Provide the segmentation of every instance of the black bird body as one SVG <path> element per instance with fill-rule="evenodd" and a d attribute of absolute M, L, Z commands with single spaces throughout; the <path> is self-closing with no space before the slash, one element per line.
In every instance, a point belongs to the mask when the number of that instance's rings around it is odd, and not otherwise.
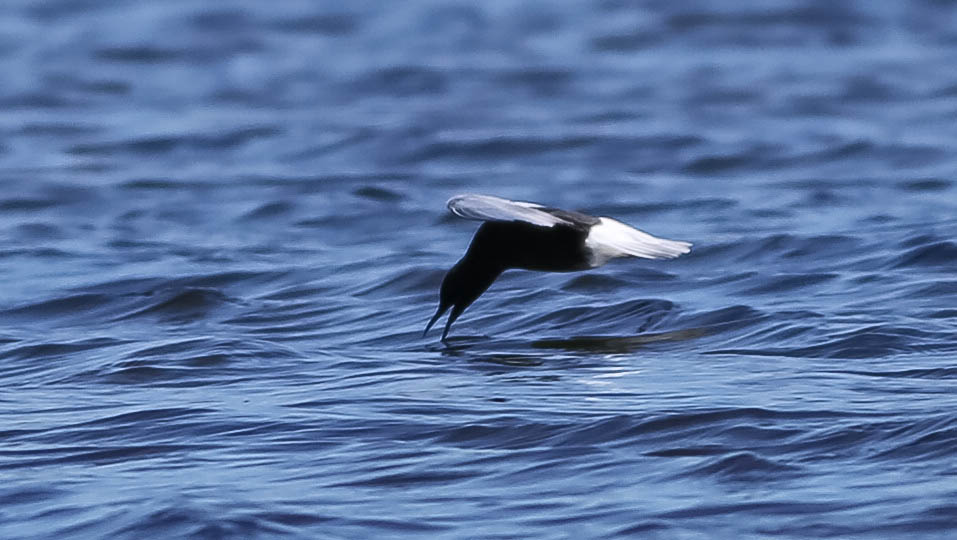
<path fill-rule="evenodd" d="M 652 258 L 674 257 L 689 250 L 691 244 L 656 238 L 608 218 L 600 218 L 576 212 L 546 207 L 532 203 L 518 202 L 482 195 L 462 195 L 451 198 L 447 206 L 458 216 L 485 221 L 476 232 L 465 255 L 449 270 L 441 286 L 439 307 L 427 326 L 425 333 L 446 310 L 452 308 L 442 336 L 444 342 L 453 321 L 490 286 L 501 273 L 509 268 L 553 272 L 579 271 L 600 266 L 610 258 L 625 256 Z"/>
<path fill-rule="evenodd" d="M 488 264 L 501 266 L 505 269 L 512 268 L 540 271 L 557 272 L 577 271 L 589 268 L 588 255 L 585 244 L 589 226 L 585 225 L 568 226 L 558 225 L 551 228 L 541 227 L 522 222 L 499 222 L 494 221 L 483 223 L 476 232 L 468 250 L 460 263 L 468 261 L 477 264 Z"/>

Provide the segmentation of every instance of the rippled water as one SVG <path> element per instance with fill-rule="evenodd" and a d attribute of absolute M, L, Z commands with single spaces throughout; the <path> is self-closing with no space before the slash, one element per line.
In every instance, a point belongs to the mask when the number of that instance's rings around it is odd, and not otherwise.
<path fill-rule="evenodd" d="M 957 8 L 949 2 L 445 2 L 152 2 L 7 0 L 0 10 L 0 107 L 0 538 L 294 537 L 321 538 L 948 538 L 957 533 L 957 275 Z M 672 261 L 620 261 L 586 274 L 507 273 L 458 320 L 449 347 L 422 335 L 444 273 L 464 251 L 477 224 L 447 216 L 444 200 L 468 190 L 613 216 L 662 236 L 695 242 L 692 254 Z"/>

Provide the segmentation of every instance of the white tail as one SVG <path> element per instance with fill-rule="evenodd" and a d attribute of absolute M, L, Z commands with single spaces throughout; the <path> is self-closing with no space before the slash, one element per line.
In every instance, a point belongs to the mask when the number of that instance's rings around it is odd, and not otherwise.
<path fill-rule="evenodd" d="M 674 258 L 689 252 L 692 244 L 687 242 L 658 238 L 610 218 L 602 217 L 599 223 L 591 228 L 585 242 L 587 248 L 591 251 L 592 265 L 596 267 L 602 265 L 612 258 L 630 256 L 651 259 L 667 259 Z"/>

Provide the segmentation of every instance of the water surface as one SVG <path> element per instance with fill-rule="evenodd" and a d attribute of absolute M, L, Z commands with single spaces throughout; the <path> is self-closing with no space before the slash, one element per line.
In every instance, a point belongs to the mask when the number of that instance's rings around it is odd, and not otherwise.
<path fill-rule="evenodd" d="M 957 179 L 957 34 L 947 2 L 487 2 L 217 3 L 11 0 L 4 3 L 0 55 L 0 281 L 0 538 L 288 537 L 309 538 L 949 538 L 957 532 L 957 393 Z M 440 279 L 466 248 L 477 224 L 448 216 L 443 202 L 459 192 L 479 192 L 609 215 L 659 235 L 695 243 L 692 254 L 672 261 L 620 261 L 586 274 L 507 273 L 457 321 L 448 347 L 420 334 L 435 308 Z"/>

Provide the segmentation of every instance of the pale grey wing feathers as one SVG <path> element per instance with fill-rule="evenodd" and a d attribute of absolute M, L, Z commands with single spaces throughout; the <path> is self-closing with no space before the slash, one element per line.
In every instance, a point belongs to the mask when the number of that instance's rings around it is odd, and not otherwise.
<path fill-rule="evenodd" d="M 561 224 L 570 225 L 570 222 L 544 211 L 542 206 L 534 203 L 518 201 L 513 201 L 492 196 L 473 194 L 464 194 L 452 197 L 447 203 L 448 208 L 453 214 L 466 219 L 485 221 L 520 221 L 543 227 L 551 227 Z"/>

